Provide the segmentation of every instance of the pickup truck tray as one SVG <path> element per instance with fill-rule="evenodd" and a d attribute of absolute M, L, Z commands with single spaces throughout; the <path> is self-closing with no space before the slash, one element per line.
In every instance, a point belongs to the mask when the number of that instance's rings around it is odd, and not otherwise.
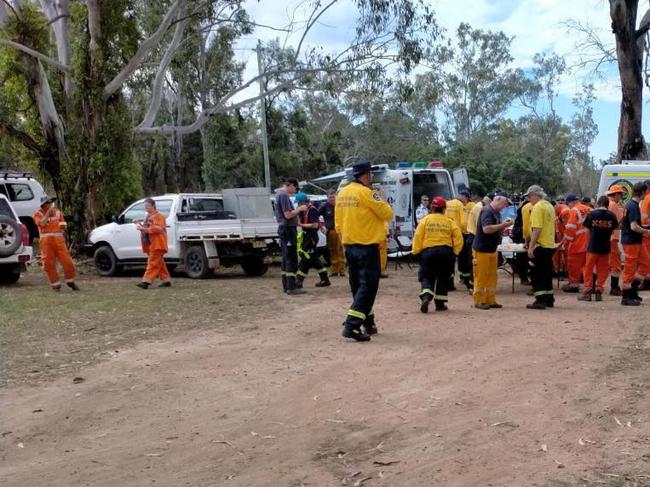
<path fill-rule="evenodd" d="M 278 237 L 277 224 L 274 220 L 268 219 L 238 219 L 216 220 L 193 220 L 186 221 L 177 221 L 177 235 L 180 241 L 225 240 L 262 239 Z"/>

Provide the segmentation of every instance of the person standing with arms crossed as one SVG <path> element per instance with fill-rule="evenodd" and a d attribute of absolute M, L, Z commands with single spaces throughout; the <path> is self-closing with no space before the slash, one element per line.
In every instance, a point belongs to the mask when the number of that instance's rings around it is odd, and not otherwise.
<path fill-rule="evenodd" d="M 39 240 L 43 267 L 53 291 L 61 291 L 61 280 L 56 265 L 57 259 L 63 267 L 66 285 L 75 291 L 79 291 L 79 287 L 75 284 L 76 270 L 75 265 L 67 249 L 64 232 L 67 227 L 62 211 L 57 208 L 53 204 L 57 199 L 53 197 L 43 196 L 41 200 L 41 208 L 32 216 L 39 231 Z"/>
<path fill-rule="evenodd" d="M 544 309 L 554 307 L 553 276 L 553 257 L 556 246 L 556 215 L 555 210 L 551 203 L 545 199 L 546 194 L 541 186 L 533 185 L 528 188 L 526 195 L 533 206 L 530 217 L 531 235 L 528 245 L 528 256 L 531 261 L 531 277 L 535 301 L 527 305 L 527 309 Z"/>
<path fill-rule="evenodd" d="M 280 240 L 282 255 L 282 283 L 284 292 L 290 295 L 297 295 L 305 293 L 304 289 L 297 287 L 298 254 L 297 243 L 297 229 L 299 222 L 298 216 L 307 211 L 307 205 L 299 205 L 295 210 L 290 198 L 299 190 L 299 184 L 296 178 L 286 178 L 281 189 L 277 191 L 275 198 L 275 215 L 278 226 L 278 233 Z"/>
<path fill-rule="evenodd" d="M 353 298 L 353 302 L 348 311 L 344 322 L 342 335 L 347 338 L 352 338 L 358 341 L 370 341 L 370 335 L 377 333 L 373 307 L 378 289 L 381 270 L 379 245 L 385 238 L 386 229 L 385 224 L 393 218 L 392 208 L 385 200 L 380 193 L 371 189 L 372 174 L 370 162 L 362 162 L 354 165 L 351 172 L 355 180 L 340 190 L 336 203 L 335 226 L 342 240 L 348 265 L 349 280 Z"/>
<path fill-rule="evenodd" d="M 146 269 L 142 281 L 136 285 L 143 289 L 148 289 L 156 278 L 160 278 L 162 282 L 158 287 L 171 287 L 170 274 L 164 261 L 164 256 L 168 250 L 168 246 L 165 216 L 157 210 L 155 200 L 148 198 L 144 203 L 146 214 L 145 218 L 143 222 L 137 222 L 136 226 L 141 233 L 142 249 L 148 255 Z"/>

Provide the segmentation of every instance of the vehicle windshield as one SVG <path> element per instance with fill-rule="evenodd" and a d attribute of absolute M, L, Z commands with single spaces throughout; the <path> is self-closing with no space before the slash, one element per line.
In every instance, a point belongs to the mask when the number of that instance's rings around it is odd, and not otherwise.
<path fill-rule="evenodd" d="M 131 223 L 144 220 L 145 216 L 144 201 L 142 201 L 133 205 L 122 214 L 121 223 Z M 169 216 L 172 204 L 172 199 L 156 200 L 156 206 L 159 212 L 163 214 L 166 218 Z"/>

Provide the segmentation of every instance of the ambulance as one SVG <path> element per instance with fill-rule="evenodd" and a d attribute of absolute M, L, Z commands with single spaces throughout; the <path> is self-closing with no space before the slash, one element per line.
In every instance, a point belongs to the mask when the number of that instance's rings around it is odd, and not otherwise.
<path fill-rule="evenodd" d="M 430 161 L 426 162 L 398 162 L 392 167 L 387 164 L 372 165 L 372 185 L 376 188 L 382 188 L 394 212 L 394 217 L 389 226 L 390 235 L 412 237 L 416 225 L 415 218 L 415 210 L 419 205 L 421 195 L 427 195 L 431 198 L 441 196 L 447 200 L 455 198 L 460 190 L 469 189 L 469 181 L 466 169 L 457 169 L 450 174 L 441 161 Z M 339 189 L 348 184 L 353 180 L 350 167 L 342 171 L 312 180 L 308 183 L 315 186 L 339 181 Z"/>
<path fill-rule="evenodd" d="M 598 191 L 598 196 L 605 195 L 608 189 L 614 185 L 622 185 L 626 190 L 624 197 L 625 204 L 632 198 L 632 188 L 635 183 L 650 180 L 650 161 L 638 161 L 626 160 L 619 164 L 611 164 L 605 165 L 602 169 Z"/>

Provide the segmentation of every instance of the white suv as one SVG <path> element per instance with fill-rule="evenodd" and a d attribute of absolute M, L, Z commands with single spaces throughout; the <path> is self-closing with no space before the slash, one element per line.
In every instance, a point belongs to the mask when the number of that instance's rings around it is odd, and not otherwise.
<path fill-rule="evenodd" d="M 40 207 L 41 198 L 45 193 L 43 188 L 39 182 L 34 179 L 31 173 L 25 172 L 15 172 L 0 170 L 0 195 L 5 195 L 12 205 L 21 222 L 26 225 L 29 232 L 29 242 L 38 237 L 38 230 L 33 220 L 33 215 Z"/>
<path fill-rule="evenodd" d="M 33 251 L 31 246 L 29 246 L 29 234 L 25 225 L 19 220 L 18 216 L 6 196 L 0 193 L 0 284 L 12 284 L 17 282 L 21 272 L 26 272 L 26 263 L 32 259 Z"/>

